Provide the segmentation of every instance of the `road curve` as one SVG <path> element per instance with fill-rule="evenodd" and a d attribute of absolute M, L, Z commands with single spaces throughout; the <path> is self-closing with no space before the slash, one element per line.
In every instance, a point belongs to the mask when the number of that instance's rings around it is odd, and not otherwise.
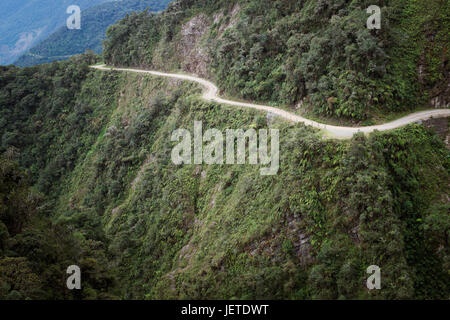
<path fill-rule="evenodd" d="M 105 65 L 90 66 L 96 70 L 111 71 L 120 71 L 151 74 L 152 75 L 196 82 L 207 88 L 203 93 L 203 98 L 207 101 L 211 101 L 228 105 L 255 109 L 271 113 L 293 122 L 301 122 L 312 127 L 327 131 L 331 137 L 344 139 L 351 138 L 354 134 L 359 132 L 368 133 L 375 131 L 375 130 L 382 131 L 398 128 L 421 120 L 425 120 L 432 118 L 446 117 L 450 116 L 450 109 L 435 109 L 413 113 L 394 121 L 379 125 L 360 127 L 351 127 L 337 126 L 324 124 L 293 114 L 281 109 L 264 105 L 253 104 L 229 100 L 221 98 L 217 95 L 219 89 L 212 82 L 195 76 L 180 74 L 166 73 L 155 71 L 127 68 L 106 67 Z"/>

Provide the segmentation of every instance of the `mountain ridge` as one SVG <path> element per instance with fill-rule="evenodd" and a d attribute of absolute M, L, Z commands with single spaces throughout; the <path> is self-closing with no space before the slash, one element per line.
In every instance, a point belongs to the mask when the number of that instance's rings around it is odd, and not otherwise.
<path fill-rule="evenodd" d="M 98 54 L 102 52 L 102 42 L 105 38 L 105 33 L 107 28 L 126 15 L 134 11 L 143 11 L 148 8 L 152 11 L 156 12 L 164 9 L 170 0 L 122 0 L 108 2 L 95 6 L 81 12 L 82 16 L 82 26 L 81 30 L 69 30 L 64 26 L 61 27 L 48 37 L 32 48 L 18 59 L 14 64 L 21 67 L 44 63 L 48 63 L 55 60 L 65 59 L 72 55 L 83 53 L 88 49 Z"/>
<path fill-rule="evenodd" d="M 13 63 L 22 53 L 41 40 L 45 38 L 62 25 L 66 23 L 66 19 L 70 16 L 66 13 L 66 9 L 74 2 L 70 0 L 62 0 L 58 1 L 48 0 L 2 0 L 2 14 L 4 15 L 0 21 L 0 65 L 5 65 Z M 95 5 L 109 1 L 110 0 L 78 0 L 77 5 L 83 10 Z"/>

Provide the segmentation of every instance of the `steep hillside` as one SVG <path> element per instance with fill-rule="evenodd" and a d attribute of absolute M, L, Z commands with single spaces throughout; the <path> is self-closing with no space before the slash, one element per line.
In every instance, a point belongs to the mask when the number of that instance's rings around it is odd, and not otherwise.
<path fill-rule="evenodd" d="M 74 4 L 72 0 L 2 0 L 0 14 L 0 65 L 7 65 L 12 63 L 26 51 L 41 40 L 44 39 L 52 33 L 59 27 L 64 24 L 69 16 L 66 11 L 69 6 Z M 88 8 L 109 1 L 107 0 L 77 0 L 76 3 L 83 11 Z"/>
<path fill-rule="evenodd" d="M 96 53 L 102 53 L 102 42 L 105 38 L 106 29 L 117 21 L 133 11 L 143 11 L 147 9 L 156 12 L 165 9 L 170 0 L 123 0 L 121 1 L 108 2 L 88 9 L 82 12 L 83 26 L 80 30 L 70 30 L 65 26 L 60 27 L 57 31 L 31 49 L 17 60 L 14 64 L 21 67 L 34 65 L 59 60 L 63 60 L 73 55 L 83 53 L 88 49 L 92 50 Z"/>
<path fill-rule="evenodd" d="M 88 76 L 88 63 L 94 63 L 93 56 L 84 58 L 78 57 L 69 62 L 24 69 L 13 67 L 0 67 L 0 122 L 2 142 L 0 161 L 0 299 L 101 299 L 114 298 L 114 273 L 108 268 L 109 260 L 105 254 L 106 239 L 98 228 L 95 236 L 85 237 L 69 224 L 57 221 L 52 214 L 58 187 L 63 182 L 62 177 L 73 169 L 75 161 L 81 160 L 100 131 L 94 124 L 86 128 L 87 121 L 95 115 L 101 127 L 101 119 L 108 117 L 109 101 L 92 93 L 87 94 L 81 89 L 88 87 L 92 90 L 108 81 L 110 76 L 104 75 L 103 82 Z M 83 292 L 72 292 L 68 290 L 65 284 L 67 266 L 77 263 L 84 271 Z"/>
<path fill-rule="evenodd" d="M 300 124 L 290 124 L 257 112 L 204 102 L 199 96 L 200 88 L 193 84 L 134 74 L 95 71 L 88 68 L 95 58 L 86 54 L 63 62 L 22 69 L 12 67 L 2 68 L 0 75 L 0 118 L 1 152 L 13 153 L 21 166 L 29 170 L 31 184 L 42 194 L 41 205 L 34 207 L 37 216 L 62 226 L 78 251 L 56 263 L 47 276 L 65 280 L 64 264 L 79 264 L 89 275 L 89 285 L 80 292 L 80 298 L 106 298 L 112 295 L 123 298 L 217 298 L 221 299 L 282 298 L 304 299 L 371 298 L 435 298 L 448 299 L 449 269 L 448 235 L 449 227 L 449 152 L 438 136 L 417 124 L 391 132 L 373 134 L 369 138 L 359 135 L 348 141 L 322 140 L 317 132 Z M 170 152 L 176 143 L 171 141 L 172 132 L 180 127 L 193 131 L 194 121 L 203 121 L 204 128 L 231 129 L 244 128 L 276 128 L 280 130 L 280 170 L 276 176 L 261 176 L 256 165 L 173 165 Z M 29 265 L 27 273 L 38 275 L 46 259 L 38 260 L 33 247 L 15 246 L 21 252 L 1 251 L 0 269 L 26 262 L 20 256 L 38 265 Z M 365 285 L 366 269 L 371 264 L 380 265 L 383 273 L 383 290 L 368 291 Z M 8 219 L 2 212 L 1 219 L 9 233 L 0 246 L 10 248 L 24 235 L 14 233 Z M 51 292 L 55 297 L 68 297 L 60 287 Z M 31 288 L 37 281 L 33 275 L 28 278 Z M 35 293 L 21 292 L 22 296 L 36 297 Z M 14 297 L 16 293 L 8 291 L 0 293 Z M 0 207 L 10 208 L 13 204 L 7 203 Z M 44 253 L 52 251 L 38 246 Z M 3 161 L 0 168 L 9 168 Z"/>
<path fill-rule="evenodd" d="M 343 123 L 369 124 L 405 111 L 426 107 L 448 107 L 449 103 L 449 28 L 450 4 L 444 0 L 421 0 L 379 1 L 345 1 L 287 0 L 279 1 L 245 0 L 226 1 L 212 0 L 181 0 L 174 3 L 161 15 L 140 14 L 128 17 L 109 29 L 104 55 L 106 63 L 118 66 L 134 66 L 168 70 L 182 70 L 210 78 L 216 82 L 227 95 L 280 104 L 301 114 Z M 382 25 L 380 30 L 368 30 L 366 8 L 377 3 L 382 9 Z"/>
<path fill-rule="evenodd" d="M 115 299 L 449 299 L 450 151 L 441 138 L 448 139 L 448 121 L 439 120 L 438 134 L 426 124 L 415 123 L 399 129 L 367 135 L 357 134 L 350 140 L 323 140 L 318 130 L 256 111 L 204 101 L 198 84 L 140 74 L 97 70 L 88 67 L 101 59 L 93 54 L 82 54 L 63 61 L 21 69 L 13 66 L 0 67 L 0 299 Z M 380 1 L 383 17 L 381 30 L 369 31 L 365 26 L 369 1 L 282 0 L 182 0 L 172 3 L 161 15 L 146 12 L 131 14 L 108 29 L 103 58 L 107 64 L 196 73 L 219 84 L 224 95 L 280 105 L 292 111 L 339 122 L 367 123 L 431 104 L 442 107 L 448 106 L 448 2 L 437 0 Z M 171 140 L 175 130 L 183 128 L 193 133 L 194 121 L 202 121 L 204 130 L 214 128 L 224 133 L 228 129 L 279 129 L 280 147 L 279 171 L 273 176 L 260 175 L 260 165 L 240 165 L 174 164 L 171 155 L 177 143 Z M 65 286 L 66 268 L 74 263 L 83 270 L 83 287 L 79 292 L 68 292 Z M 382 290 L 367 290 L 367 269 L 372 264 L 382 268 Z"/>

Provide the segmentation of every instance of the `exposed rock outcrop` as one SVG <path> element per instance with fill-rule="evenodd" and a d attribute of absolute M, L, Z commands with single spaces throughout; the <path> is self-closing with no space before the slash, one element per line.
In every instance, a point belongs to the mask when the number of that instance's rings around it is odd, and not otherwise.
<path fill-rule="evenodd" d="M 200 76 L 207 77 L 208 73 L 207 69 L 210 62 L 210 58 L 207 52 L 201 42 L 206 33 L 208 32 L 210 24 L 208 18 L 203 14 L 195 17 L 182 26 L 181 33 L 181 40 L 178 51 L 183 59 L 179 59 L 182 61 L 182 69 L 190 73 Z"/>

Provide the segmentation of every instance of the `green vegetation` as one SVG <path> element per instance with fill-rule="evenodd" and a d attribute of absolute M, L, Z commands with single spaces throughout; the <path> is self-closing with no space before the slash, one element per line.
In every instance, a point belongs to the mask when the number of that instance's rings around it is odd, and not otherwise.
<path fill-rule="evenodd" d="M 111 99 L 107 96 L 100 96 L 88 90 L 96 90 L 95 83 L 103 95 L 113 91 L 101 85 L 105 82 L 111 85 L 110 76 L 99 74 L 100 79 L 87 79 L 88 65 L 95 62 L 95 57 L 76 57 L 65 63 L 58 63 L 23 69 L 12 67 L 2 67 L 0 75 L 1 91 L 0 95 L 2 144 L 0 150 L 3 154 L 0 163 L 0 299 L 82 299 L 114 298 L 114 274 L 109 270 L 104 248 L 106 241 L 99 231 L 94 237 L 86 238 L 70 224 L 57 222 L 52 214 L 55 199 L 59 196 L 59 189 L 65 174 L 73 169 L 76 161 L 85 154 L 101 130 L 101 120 L 107 118 Z M 73 264 L 77 264 L 86 271 L 83 292 L 69 292 L 65 286 L 66 268 Z M 19 267 L 22 273 L 14 272 Z"/>
<path fill-rule="evenodd" d="M 439 136 L 418 123 L 393 131 L 359 135 L 344 141 L 324 140 L 315 129 L 269 117 L 254 110 L 217 105 L 200 99 L 201 88 L 192 83 L 132 73 L 95 71 L 87 66 L 99 62 L 99 57 L 89 52 L 63 61 L 21 69 L 13 66 L 0 68 L 0 299 L 208 299 L 446 299 L 450 298 L 449 209 L 450 152 Z M 445 47 L 448 43 L 448 2 L 437 0 L 383 1 L 383 28 L 377 32 L 365 29 L 367 1 L 331 1 L 185 0 L 172 3 L 163 14 L 133 13 L 108 29 L 103 58 L 107 64 L 196 72 L 211 77 L 227 94 L 247 99 L 262 100 L 288 106 L 303 101 L 303 107 L 316 115 L 367 122 L 427 104 L 431 98 L 446 96 L 448 57 Z M 192 130 L 195 119 L 203 122 L 203 127 L 220 129 L 273 128 L 280 129 L 280 170 L 276 176 L 261 176 L 257 165 L 174 165 L 171 160 L 173 130 L 181 128 Z M 67 266 L 79 265 L 82 273 L 82 290 L 72 292 L 65 288 Z M 367 266 L 381 266 L 382 290 L 368 291 L 365 285 Z"/>
<path fill-rule="evenodd" d="M 73 55 L 83 53 L 88 49 L 93 51 L 98 54 L 102 52 L 102 42 L 105 38 L 106 29 L 117 21 L 133 11 L 142 11 L 149 9 L 154 12 L 164 10 L 170 0 L 123 0 L 119 1 L 109 2 L 87 9 L 81 13 L 82 19 L 82 28 L 79 30 L 70 30 L 65 26 L 60 27 L 57 31 L 31 49 L 17 60 L 14 64 L 21 67 L 28 66 L 60 60 L 64 60 Z"/>
<path fill-rule="evenodd" d="M 14 158 L 16 155 L 12 149 L 0 157 L 0 299 L 100 299 L 115 298 L 108 290 L 114 282 L 114 278 L 106 267 L 108 262 L 103 249 L 103 243 L 99 241 L 80 239 L 69 226 L 58 223 L 52 223 L 41 208 L 45 197 L 32 189 L 29 185 L 29 175 L 20 168 Z M 82 292 L 71 292 L 65 287 L 66 269 L 76 261 L 85 270 L 84 285 Z"/>
<path fill-rule="evenodd" d="M 1 222 L 0 293 L 2 298 L 189 298 L 361 299 L 366 298 L 448 299 L 449 261 L 448 242 L 450 219 L 448 213 L 449 152 L 438 136 L 418 125 L 366 137 L 359 135 L 348 141 L 323 140 L 313 129 L 280 121 L 268 120 L 261 113 L 203 102 L 199 96 L 200 88 L 193 84 L 135 74 L 93 71 L 86 67 L 95 62 L 95 56 L 75 56 L 68 61 L 22 69 L 7 67 L 2 69 L 0 80 L 2 159 L 1 163 L 0 218 Z M 194 120 L 202 120 L 205 128 L 280 128 L 280 170 L 277 176 L 261 177 L 258 166 L 174 165 L 170 159 L 172 130 L 179 128 L 192 129 Z M 89 277 L 80 294 L 65 290 L 65 268 L 76 263 Z M 374 263 L 382 268 L 382 290 L 370 293 L 365 286 L 366 268 Z M 21 273 L 10 273 L 19 265 Z"/>
<path fill-rule="evenodd" d="M 250 100 L 263 101 L 287 106 L 302 105 L 301 111 L 318 116 L 346 119 L 355 122 L 366 121 L 393 113 L 429 106 L 432 99 L 438 97 L 441 102 L 433 105 L 443 107 L 448 106 L 449 54 L 446 47 L 448 43 L 450 7 L 447 0 L 411 0 L 382 1 L 378 3 L 382 9 L 382 30 L 368 30 L 366 26 L 367 14 L 366 9 L 369 5 L 378 4 L 371 1 L 324 1 L 308 0 L 270 1 L 256 0 L 222 1 L 204 0 L 200 1 L 177 1 L 161 15 L 137 14 L 124 19 L 108 30 L 104 56 L 107 63 L 120 66 L 140 66 L 161 69 L 183 69 L 187 71 L 198 71 L 190 64 L 186 64 L 186 55 L 182 49 L 188 43 L 203 51 L 203 60 L 208 62 L 207 75 L 218 83 L 221 89 L 230 95 Z M 199 39 L 191 38 L 184 30 L 188 21 L 197 22 L 191 31 L 199 31 Z M 198 64 L 199 56 L 193 56 Z M 198 50 L 192 50 L 193 54 L 198 54 Z"/>

